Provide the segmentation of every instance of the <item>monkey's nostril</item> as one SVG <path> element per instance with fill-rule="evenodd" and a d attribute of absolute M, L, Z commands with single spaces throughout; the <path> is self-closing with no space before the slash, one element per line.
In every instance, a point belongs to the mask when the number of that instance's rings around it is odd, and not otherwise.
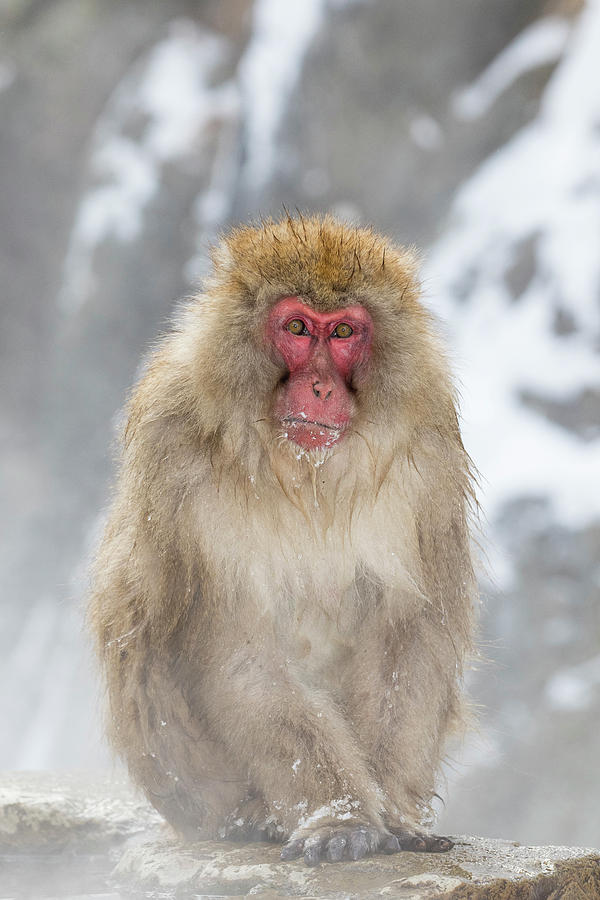
<path fill-rule="evenodd" d="M 318 398 L 327 401 L 330 397 L 332 393 L 332 389 L 327 390 L 320 381 L 316 381 L 312 386 L 313 394 Z"/>

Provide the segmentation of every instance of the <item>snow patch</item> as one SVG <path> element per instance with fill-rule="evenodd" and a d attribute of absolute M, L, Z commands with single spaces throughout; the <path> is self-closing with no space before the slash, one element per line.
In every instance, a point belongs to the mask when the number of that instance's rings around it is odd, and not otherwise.
<path fill-rule="evenodd" d="M 157 44 L 141 62 L 134 65 L 115 91 L 97 125 L 93 141 L 90 161 L 94 184 L 82 200 L 71 237 L 59 300 L 60 307 L 67 313 L 75 313 L 85 302 L 94 286 L 93 263 L 95 250 L 109 238 L 128 243 L 139 237 L 143 224 L 143 214 L 159 187 L 164 166 L 170 161 L 201 150 L 204 130 L 211 120 L 230 113 L 237 97 L 229 84 L 211 86 L 214 73 L 227 56 L 229 45 L 225 40 L 187 20 L 178 20 L 170 24 L 168 36 Z M 208 207 L 217 205 L 219 199 L 214 196 L 205 199 Z M 140 134 L 132 134 L 133 126 Z"/>
<path fill-rule="evenodd" d="M 290 96 L 300 76 L 303 61 L 307 50 L 321 25 L 326 7 L 326 0 L 305 0 L 301 3 L 283 3 L 278 0 L 258 0 L 254 5 L 251 39 L 239 67 L 240 87 L 244 102 L 246 138 L 248 150 L 243 175 L 245 181 L 257 191 L 267 182 L 275 167 L 276 157 L 275 149 L 278 129 L 288 105 Z"/>
<path fill-rule="evenodd" d="M 499 97 L 515 82 L 523 75 L 532 70 L 559 60 L 564 52 L 572 27 L 571 22 L 565 18 L 551 16 L 540 19 L 523 30 L 492 62 L 474 82 L 456 93 L 452 101 L 452 109 L 457 118 L 468 121 L 479 118 L 486 114 Z"/>
<path fill-rule="evenodd" d="M 409 131 L 411 138 L 416 145 L 422 149 L 430 152 L 438 149 L 442 146 L 444 139 L 444 135 L 440 125 L 432 116 L 425 114 L 421 114 L 412 119 L 409 126 Z"/>
<path fill-rule="evenodd" d="M 487 518 L 493 522 L 508 501 L 523 496 L 548 497 L 548 516 L 571 528 L 583 527 L 600 516 L 600 447 L 600 439 L 584 440 L 525 404 L 524 391 L 551 402 L 568 403 L 581 392 L 600 383 L 600 369 L 597 351 L 600 332 L 600 255 L 597 248 L 600 231 L 600 95 L 597 87 L 600 71 L 600 0 L 591 0 L 572 32 L 566 55 L 547 86 L 537 118 L 492 156 L 457 193 L 449 229 L 434 247 L 424 275 L 434 310 L 450 323 L 451 343 L 456 349 L 456 367 L 464 384 L 462 409 L 465 444 L 484 476 L 480 498 Z M 554 324 L 558 305 L 576 322 L 570 335 L 558 334 Z"/>
<path fill-rule="evenodd" d="M 340 821 L 346 821 L 356 817 L 356 810 L 360 809 L 360 801 L 352 799 L 350 795 L 346 796 L 332 800 L 330 804 L 326 804 L 320 807 L 308 816 L 302 815 L 299 820 L 298 825 L 298 829 L 310 828 L 321 820 L 327 818 L 331 818 Z"/>
<path fill-rule="evenodd" d="M 0 61 L 0 92 L 8 89 L 13 83 L 16 77 L 16 67 L 11 62 L 5 61 Z"/>
<path fill-rule="evenodd" d="M 573 711 L 582 710 L 590 706 L 593 702 L 600 686 L 600 654 L 580 664 L 561 669 L 553 675 L 546 685 L 544 694 L 548 703 L 554 709 L 564 711 Z"/>

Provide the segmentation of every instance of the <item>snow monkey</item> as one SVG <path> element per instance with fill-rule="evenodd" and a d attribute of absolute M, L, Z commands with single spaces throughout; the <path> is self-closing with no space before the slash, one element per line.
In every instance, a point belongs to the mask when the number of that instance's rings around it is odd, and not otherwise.
<path fill-rule="evenodd" d="M 449 850 L 452 841 L 427 832 L 445 738 L 460 723 L 462 666 L 471 646 L 475 591 L 468 532 L 472 487 L 469 459 L 463 447 L 447 364 L 429 316 L 420 302 L 416 257 L 367 228 L 353 228 L 327 217 L 289 217 L 231 231 L 213 251 L 213 269 L 201 293 L 181 309 L 171 331 L 156 346 L 129 403 L 120 476 L 95 568 L 90 617 L 108 688 L 111 740 L 149 799 L 179 833 L 192 839 L 268 837 L 282 842 L 282 859 L 304 858 L 307 864 L 360 858 L 374 852 Z"/>

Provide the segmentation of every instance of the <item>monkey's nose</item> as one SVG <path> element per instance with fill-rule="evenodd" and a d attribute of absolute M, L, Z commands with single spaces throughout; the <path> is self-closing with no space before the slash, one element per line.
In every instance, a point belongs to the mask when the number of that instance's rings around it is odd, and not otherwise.
<path fill-rule="evenodd" d="M 324 401 L 328 400 L 331 395 L 332 391 L 332 386 L 328 381 L 324 381 L 316 380 L 312 385 L 312 389 L 315 396 L 320 399 Z"/>

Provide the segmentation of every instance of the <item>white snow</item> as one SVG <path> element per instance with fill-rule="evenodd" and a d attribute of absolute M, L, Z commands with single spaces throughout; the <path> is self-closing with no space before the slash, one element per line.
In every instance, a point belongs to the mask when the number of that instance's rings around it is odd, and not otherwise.
<path fill-rule="evenodd" d="M 277 133 L 291 94 L 299 78 L 305 54 L 322 22 L 327 0 L 306 0 L 284 3 L 279 0 L 256 0 L 253 14 L 251 39 L 239 67 L 240 87 L 244 103 L 247 152 L 243 177 L 255 189 L 259 189 L 265 184 L 275 168 Z"/>
<path fill-rule="evenodd" d="M 315 810 L 309 815 L 301 815 L 298 822 L 298 829 L 310 828 L 324 818 L 331 818 L 340 821 L 346 821 L 355 817 L 360 806 L 360 802 L 351 798 L 350 794 L 343 797 L 334 799 L 328 804 L 323 805 Z"/>
<path fill-rule="evenodd" d="M 565 616 L 554 616 L 543 623 L 543 636 L 544 640 L 549 646 L 556 647 L 564 646 L 570 644 L 576 639 L 577 633 L 577 626 L 573 618 Z"/>
<path fill-rule="evenodd" d="M 8 89 L 13 83 L 16 77 L 16 67 L 10 62 L 3 59 L 0 63 L 0 92 Z"/>
<path fill-rule="evenodd" d="M 365 0 L 293 0 L 289 3 L 279 0 L 256 0 L 253 10 L 252 36 L 239 67 L 239 83 L 244 108 L 246 156 L 242 178 L 256 191 L 264 186 L 273 174 L 278 163 L 276 149 L 279 129 L 294 89 L 300 77 L 306 54 L 331 8 L 339 10 L 366 2 Z"/>
<path fill-rule="evenodd" d="M 591 705 L 596 697 L 600 686 L 600 654 L 575 666 L 559 669 L 546 684 L 545 691 L 546 700 L 552 708 L 562 711 L 575 711 L 584 709 Z"/>
<path fill-rule="evenodd" d="M 68 251 L 59 303 L 65 312 L 74 313 L 85 303 L 93 286 L 93 260 L 96 249 L 109 237 L 123 242 L 135 240 L 142 230 L 144 213 L 158 189 L 164 166 L 171 160 L 201 151 L 204 131 L 211 120 L 231 114 L 238 97 L 230 84 L 211 86 L 213 75 L 228 53 L 229 45 L 224 39 L 187 20 L 177 20 L 170 24 L 168 34 L 122 80 L 99 120 L 93 140 L 91 153 L 92 187 L 83 198 L 75 222 Z M 129 134 L 128 130 L 138 120 L 141 136 Z M 206 200 L 207 206 L 215 206 L 219 199 L 213 196 Z"/>
<path fill-rule="evenodd" d="M 237 180 L 240 119 L 244 122 L 246 156 L 241 177 L 256 190 L 267 182 L 277 166 L 277 132 L 302 69 L 304 57 L 323 21 L 329 5 L 328 0 L 305 0 L 301 3 L 282 4 L 275 0 L 258 0 L 254 6 L 251 36 L 233 80 L 215 84 L 215 75 L 231 49 L 226 40 L 186 19 L 171 22 L 168 33 L 122 80 L 98 122 L 91 152 L 92 186 L 80 203 L 67 254 L 58 305 L 67 313 L 75 313 L 84 305 L 94 288 L 93 266 L 96 249 L 109 238 L 125 243 L 138 238 L 144 225 L 144 214 L 158 190 L 165 165 L 173 159 L 200 155 L 211 122 L 218 122 L 216 144 L 204 187 L 194 203 L 198 250 L 185 265 L 186 281 L 194 285 L 207 270 L 206 249 L 231 212 Z M 133 136 L 127 131 L 136 117 L 141 123 L 141 136 Z"/>
<path fill-rule="evenodd" d="M 458 119 L 473 120 L 485 115 L 503 92 L 520 77 L 529 71 L 559 60 L 564 51 L 571 29 L 569 20 L 555 16 L 550 16 L 539 19 L 523 30 L 490 64 L 472 84 L 460 90 L 454 95 L 452 103 L 453 112 Z"/>
<path fill-rule="evenodd" d="M 220 95 L 224 102 L 215 150 L 207 180 L 207 184 L 197 197 L 194 204 L 194 215 L 197 227 L 195 242 L 197 251 L 185 265 L 184 274 L 189 284 L 195 286 L 209 270 L 210 266 L 207 248 L 215 239 L 230 213 L 236 191 L 239 160 L 237 146 L 239 133 L 240 99 L 237 85 L 232 80 L 221 88 Z"/>
<path fill-rule="evenodd" d="M 409 131 L 411 138 L 416 145 L 427 151 L 433 151 L 438 149 L 442 146 L 444 139 L 443 131 L 439 123 L 431 116 L 427 114 L 420 114 L 412 119 L 409 125 Z"/>
<path fill-rule="evenodd" d="M 600 95 L 600 0 L 590 0 L 572 33 L 565 56 L 547 86 L 537 118 L 492 156 L 458 192 L 448 228 L 434 247 L 425 273 L 425 286 L 433 308 L 448 322 L 462 388 L 465 444 L 483 475 L 481 497 L 485 514 L 492 522 L 507 501 L 523 495 L 548 497 L 552 516 L 569 527 L 581 527 L 600 516 L 600 439 L 582 439 L 522 403 L 521 394 L 525 389 L 544 399 L 567 403 L 587 388 L 600 385 L 599 337 L 600 333 Z M 513 297 L 506 278 L 528 241 L 536 258 L 532 278 L 519 297 Z M 552 326 L 558 307 L 572 315 L 576 329 L 568 336 L 556 334 Z"/>
<path fill-rule="evenodd" d="M 328 8 L 340 10 L 351 8 L 360 4 L 371 2 L 373 0 L 328 0 Z"/>

